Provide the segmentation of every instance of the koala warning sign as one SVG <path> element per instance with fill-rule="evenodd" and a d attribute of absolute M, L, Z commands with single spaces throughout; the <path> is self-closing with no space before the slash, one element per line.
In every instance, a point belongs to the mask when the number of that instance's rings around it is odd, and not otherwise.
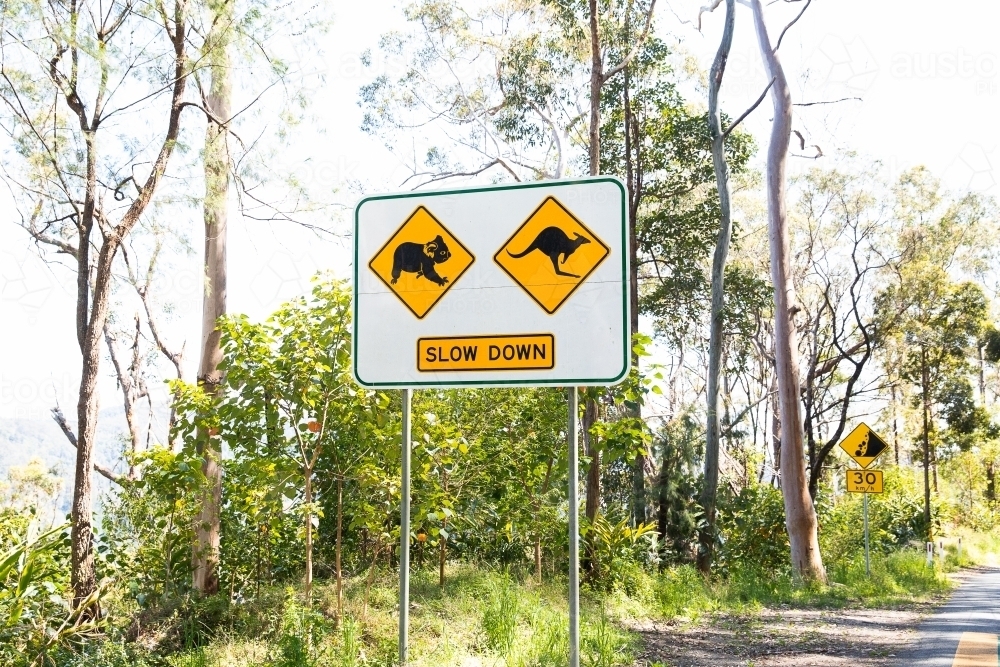
<path fill-rule="evenodd" d="M 368 265 L 373 271 L 417 318 L 423 318 L 475 261 L 474 256 L 424 207 L 420 205 L 371 260 Z"/>
<path fill-rule="evenodd" d="M 630 362 L 628 252 L 624 186 L 615 178 L 598 177 L 578 180 L 551 181 L 450 190 L 377 195 L 363 199 L 355 209 L 354 232 L 353 366 L 356 380 L 365 387 L 396 388 L 523 385 L 534 386 L 611 385 L 626 377 Z"/>

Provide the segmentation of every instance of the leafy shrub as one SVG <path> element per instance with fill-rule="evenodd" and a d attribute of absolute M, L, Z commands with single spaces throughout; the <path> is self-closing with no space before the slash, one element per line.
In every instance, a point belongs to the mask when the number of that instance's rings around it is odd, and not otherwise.
<path fill-rule="evenodd" d="M 767 485 L 750 484 L 738 494 L 727 498 L 720 502 L 718 520 L 720 538 L 719 563 L 724 571 L 735 570 L 764 573 L 768 576 L 789 571 L 789 543 L 786 530 L 783 498 L 779 490 Z"/>
<path fill-rule="evenodd" d="M 926 533 L 921 492 L 909 477 L 897 469 L 888 469 L 885 474 L 885 493 L 869 496 L 869 538 L 870 548 L 873 552 L 884 553 L 899 549 L 915 541 L 921 541 Z M 863 555 L 864 544 L 863 521 L 863 497 L 859 494 L 847 494 L 838 498 L 836 504 L 829 502 L 829 494 L 823 490 L 817 503 L 817 510 L 820 526 L 820 542 L 824 560 L 828 565 L 851 560 L 858 555 Z"/>
<path fill-rule="evenodd" d="M 68 526 L 60 526 L 32 539 L 25 538 L 21 543 L 0 555 L 0 661 L 11 667 L 43 663 L 53 652 L 96 634 L 100 624 L 91 612 L 99 608 L 102 589 L 98 589 L 75 608 L 71 607 L 68 600 L 69 542 Z"/>
<path fill-rule="evenodd" d="M 630 571 L 634 571 L 634 564 L 644 562 L 648 553 L 655 550 L 655 526 L 651 524 L 641 524 L 635 528 L 629 527 L 627 518 L 613 524 L 603 514 L 598 514 L 594 521 L 584 526 L 582 532 L 588 551 L 593 557 L 591 574 L 588 583 L 596 589 L 608 591 L 620 586 L 634 589 L 635 577 L 625 576 Z"/>
<path fill-rule="evenodd" d="M 329 625 L 322 615 L 301 605 L 296 598 L 295 589 L 287 588 L 280 632 L 268 667 L 317 667 L 321 664 L 323 639 L 329 630 Z"/>
<path fill-rule="evenodd" d="M 103 558 L 102 566 L 108 576 L 121 576 L 130 596 L 144 609 L 172 600 L 180 599 L 190 593 L 191 569 L 191 551 L 200 490 L 204 480 L 201 470 L 201 458 L 192 452 L 174 452 L 164 447 L 155 447 L 137 456 L 135 463 L 142 466 L 143 477 L 136 480 L 124 480 L 118 494 L 106 504 L 98 550 Z"/>

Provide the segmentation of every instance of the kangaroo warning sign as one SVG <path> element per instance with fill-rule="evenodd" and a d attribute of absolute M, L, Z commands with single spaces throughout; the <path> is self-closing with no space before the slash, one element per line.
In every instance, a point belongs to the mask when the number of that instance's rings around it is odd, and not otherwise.
<path fill-rule="evenodd" d="M 624 186 L 616 178 L 597 178 L 371 196 L 362 200 L 355 209 L 353 363 L 356 380 L 365 387 L 399 388 L 528 385 L 610 385 L 621 381 L 627 374 L 630 362 L 627 229 Z"/>
<path fill-rule="evenodd" d="M 529 217 L 494 256 L 494 261 L 549 314 L 554 313 L 600 264 L 609 254 L 608 247 L 556 199 L 550 195 Z"/>
<path fill-rule="evenodd" d="M 840 447 L 862 468 L 867 468 L 888 449 L 887 445 L 867 424 L 862 423 L 840 442 Z"/>

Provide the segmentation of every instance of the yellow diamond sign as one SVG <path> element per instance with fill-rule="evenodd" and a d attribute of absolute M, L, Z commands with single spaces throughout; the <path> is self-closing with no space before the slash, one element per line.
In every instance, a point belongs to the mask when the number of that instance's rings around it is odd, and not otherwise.
<path fill-rule="evenodd" d="M 553 314 L 592 273 L 610 253 L 609 248 L 565 207 L 550 195 L 525 221 L 494 256 L 494 261 L 548 313 Z"/>
<path fill-rule="evenodd" d="M 425 207 L 421 206 L 400 226 L 369 262 L 370 268 L 418 319 L 423 318 L 468 269 L 476 258 Z"/>
<path fill-rule="evenodd" d="M 873 431 L 866 424 L 862 423 L 857 427 L 840 443 L 840 447 L 862 468 L 866 468 L 888 449 L 888 445 Z"/>

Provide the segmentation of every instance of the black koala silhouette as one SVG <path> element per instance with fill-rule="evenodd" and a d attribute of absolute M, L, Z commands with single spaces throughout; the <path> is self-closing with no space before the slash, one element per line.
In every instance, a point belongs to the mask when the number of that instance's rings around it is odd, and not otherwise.
<path fill-rule="evenodd" d="M 540 231 L 535 239 L 523 252 L 515 254 L 507 251 L 512 258 L 520 258 L 537 249 L 550 258 L 552 262 L 554 270 L 557 275 L 576 278 L 580 276 L 559 270 L 560 256 L 562 256 L 561 263 L 565 263 L 580 245 L 591 243 L 590 239 L 575 233 L 575 238 L 571 240 L 563 230 L 557 227 L 551 226 Z"/>
<path fill-rule="evenodd" d="M 412 242 L 401 243 L 395 250 L 393 255 L 392 284 L 396 284 L 402 272 L 416 273 L 418 277 L 423 277 L 440 286 L 447 284 L 449 279 L 441 276 L 436 272 L 435 265 L 446 261 L 451 257 L 451 253 L 441 235 L 437 235 L 432 241 L 423 244 Z"/>

